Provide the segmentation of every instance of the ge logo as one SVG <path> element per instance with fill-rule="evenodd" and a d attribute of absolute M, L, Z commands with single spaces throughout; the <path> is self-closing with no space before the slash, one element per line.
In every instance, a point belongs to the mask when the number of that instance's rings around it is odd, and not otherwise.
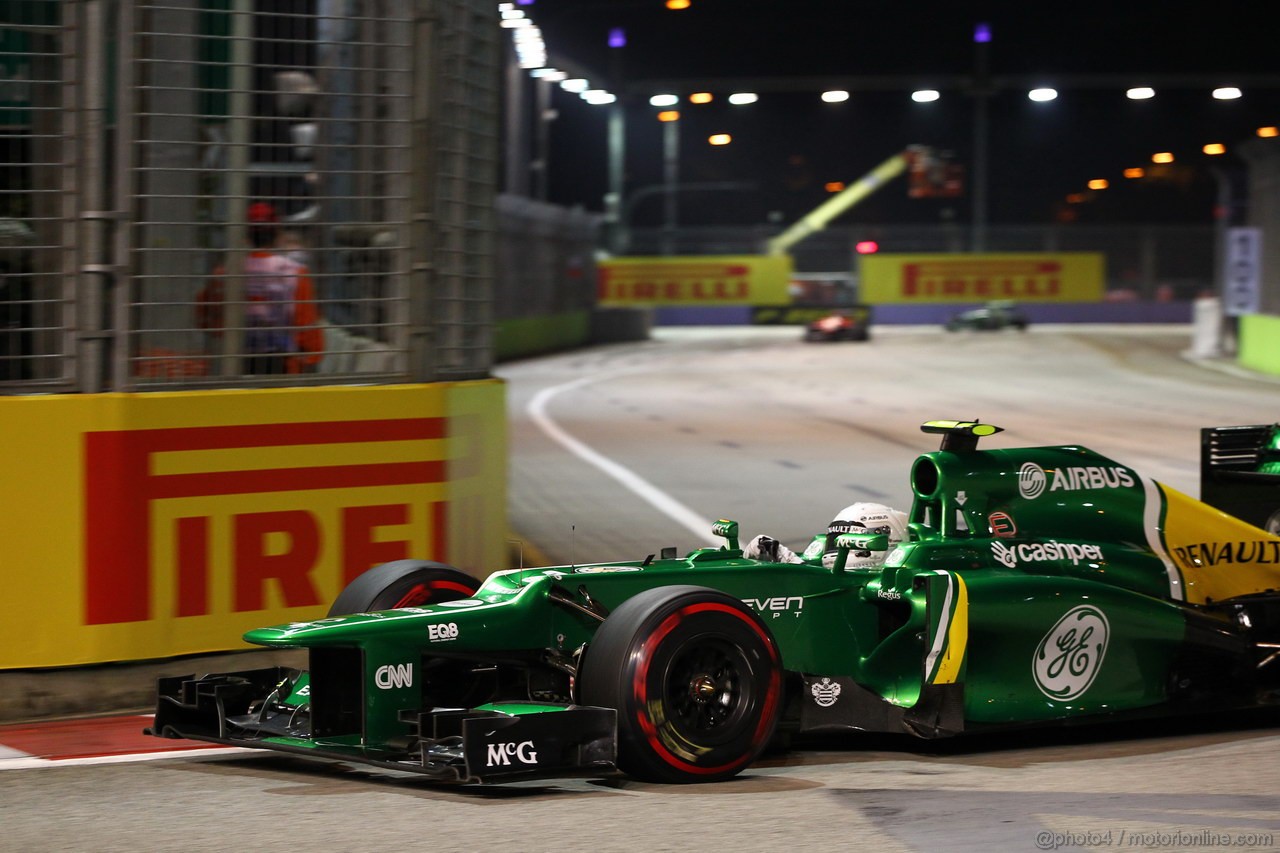
<path fill-rule="evenodd" d="M 1019 492 L 1025 499 L 1034 499 L 1044 492 L 1047 484 L 1047 477 L 1045 471 L 1037 463 L 1027 462 L 1021 466 L 1018 477 Z"/>
<path fill-rule="evenodd" d="M 1081 605 L 1070 610 L 1054 625 L 1041 641 L 1033 658 L 1033 675 L 1038 688 L 1051 699 L 1063 701 L 1073 699 L 1083 694 L 1091 685 L 1101 666 L 1107 649 L 1109 637 L 1109 623 L 1104 613 L 1092 605 Z"/>

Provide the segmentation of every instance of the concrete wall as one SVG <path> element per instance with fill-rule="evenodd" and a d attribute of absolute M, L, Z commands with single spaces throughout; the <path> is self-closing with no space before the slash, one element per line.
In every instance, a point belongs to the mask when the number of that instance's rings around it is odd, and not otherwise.
<path fill-rule="evenodd" d="M 1262 256 L 1259 306 L 1263 314 L 1240 317 L 1237 337 L 1238 362 L 1241 366 L 1264 373 L 1280 374 L 1280 139 L 1253 139 L 1238 147 L 1238 151 L 1248 165 L 1248 224 L 1262 230 Z"/>
<path fill-rule="evenodd" d="M 576 311 L 563 314 L 502 320 L 498 321 L 495 339 L 495 361 L 505 361 L 595 344 L 644 340 L 649 337 L 651 312 L 646 309 L 618 308 L 597 308 L 590 311 Z"/>
<path fill-rule="evenodd" d="M 1241 366 L 1263 373 L 1280 375 L 1280 317 L 1265 315 L 1248 315 L 1240 318 L 1238 341 L 1238 362 Z"/>
<path fill-rule="evenodd" d="M 582 310 L 560 314 L 506 319 L 497 321 L 494 342 L 494 361 L 500 362 L 587 345 L 590 339 L 590 311 Z"/>

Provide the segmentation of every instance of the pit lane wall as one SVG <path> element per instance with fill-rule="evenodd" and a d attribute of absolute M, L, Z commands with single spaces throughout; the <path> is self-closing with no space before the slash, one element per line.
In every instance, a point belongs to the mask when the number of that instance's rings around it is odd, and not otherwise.
<path fill-rule="evenodd" d="M 231 390 L 135 394 L 0 397 L 0 437 L 6 450 L 4 489 L 0 491 L 0 526 L 6 594 L 0 600 L 0 669 L 63 666 L 244 649 L 240 635 L 253 627 L 323 617 L 344 583 L 372 565 L 401 558 L 435 559 L 482 577 L 505 564 L 505 389 L 498 379 L 418 385 Z"/>

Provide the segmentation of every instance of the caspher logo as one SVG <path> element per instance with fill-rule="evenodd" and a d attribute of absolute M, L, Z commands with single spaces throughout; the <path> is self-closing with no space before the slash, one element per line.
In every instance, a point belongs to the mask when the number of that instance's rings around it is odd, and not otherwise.
<path fill-rule="evenodd" d="M 1008 545 L 997 540 L 991 543 L 992 554 L 998 562 L 1009 568 L 1016 568 L 1020 562 L 1042 562 L 1056 560 L 1069 560 L 1076 566 L 1082 561 L 1101 561 L 1105 559 L 1100 546 L 1093 544 L 1062 543 L 1053 540 L 1042 543 L 1026 543 L 1015 545 Z"/>

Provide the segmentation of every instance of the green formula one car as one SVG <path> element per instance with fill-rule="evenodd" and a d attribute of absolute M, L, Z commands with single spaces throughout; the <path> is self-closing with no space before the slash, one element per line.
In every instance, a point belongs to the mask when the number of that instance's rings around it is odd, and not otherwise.
<path fill-rule="evenodd" d="M 409 770 L 449 782 L 491 782 L 544 776 L 605 774 L 617 770 L 653 782 L 725 780 L 749 766 L 776 736 L 854 731 L 908 733 L 925 739 L 1025 726 L 1259 706 L 1280 700 L 1280 538 L 1081 446 L 978 450 L 978 440 L 1000 428 L 975 422 L 939 421 L 922 428 L 943 435 L 941 450 L 920 455 L 909 472 L 914 498 L 907 537 L 875 568 L 850 568 L 849 553 L 886 550 L 888 537 L 875 531 L 831 533 L 834 562 L 764 563 L 742 557 L 734 521 L 715 524 L 726 545 L 626 562 L 499 571 L 482 583 L 441 564 L 405 560 L 373 568 L 341 593 L 327 618 L 252 630 L 244 638 L 262 646 L 309 650 L 307 671 L 280 668 L 162 679 L 152 733 Z M 1206 489 L 1226 499 L 1246 487 L 1259 520 L 1275 512 L 1280 475 L 1262 472 L 1269 427 L 1204 430 Z"/>

